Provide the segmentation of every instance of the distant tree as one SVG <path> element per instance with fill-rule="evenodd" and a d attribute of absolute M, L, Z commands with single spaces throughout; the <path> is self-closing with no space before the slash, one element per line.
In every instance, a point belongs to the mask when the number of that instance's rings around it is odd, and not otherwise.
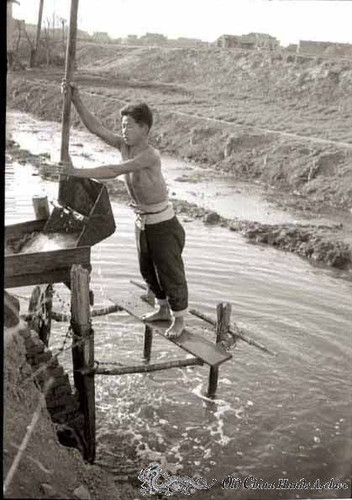
<path fill-rule="evenodd" d="M 37 53 L 39 46 L 41 33 L 42 17 L 43 12 L 44 0 L 39 0 L 39 4 L 38 19 L 37 25 L 36 42 L 34 48 L 32 45 L 31 49 L 30 62 L 30 67 L 34 67 L 36 63 L 36 59 Z"/>

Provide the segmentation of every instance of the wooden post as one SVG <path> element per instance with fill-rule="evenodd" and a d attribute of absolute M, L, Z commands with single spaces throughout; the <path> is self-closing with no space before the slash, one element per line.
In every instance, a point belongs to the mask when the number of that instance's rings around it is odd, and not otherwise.
<path fill-rule="evenodd" d="M 66 55 L 65 76 L 66 82 L 69 84 L 72 80 L 75 61 L 76 49 L 77 24 L 78 6 L 78 0 L 71 0 L 70 22 Z M 70 89 L 64 96 L 63 102 L 62 117 L 61 153 L 60 158 L 61 162 L 69 162 L 69 145 L 70 123 L 71 99 Z"/>
<path fill-rule="evenodd" d="M 227 340 L 227 333 L 230 327 L 231 308 L 231 304 L 227 303 L 219 303 L 217 306 L 217 312 L 216 335 L 216 344 L 221 342 Z M 214 398 L 216 393 L 218 382 L 219 368 L 216 366 L 211 366 L 209 373 L 209 377 L 207 397 Z"/>
<path fill-rule="evenodd" d="M 43 219 L 47 219 L 50 217 L 50 213 L 48 201 L 47 196 L 44 196 L 36 195 L 32 197 L 32 202 L 35 213 L 36 219 L 38 220 Z"/>
<path fill-rule="evenodd" d="M 145 324 L 144 341 L 144 347 L 143 356 L 146 361 L 149 361 L 151 357 L 151 353 L 152 343 L 153 334 L 152 330 L 149 325 Z"/>
<path fill-rule="evenodd" d="M 89 271 L 83 268 L 79 265 L 73 265 L 71 269 L 71 318 L 73 333 L 73 343 L 84 341 L 77 346 L 72 348 L 72 353 L 74 373 L 74 382 L 78 393 L 80 404 L 80 408 L 85 418 L 84 429 L 84 435 L 87 446 L 86 452 L 84 457 L 88 462 L 93 462 L 95 458 L 95 397 L 94 374 L 86 375 L 82 375 L 79 370 L 85 369 L 92 370 L 94 367 L 94 336 L 90 320 L 89 289 Z"/>

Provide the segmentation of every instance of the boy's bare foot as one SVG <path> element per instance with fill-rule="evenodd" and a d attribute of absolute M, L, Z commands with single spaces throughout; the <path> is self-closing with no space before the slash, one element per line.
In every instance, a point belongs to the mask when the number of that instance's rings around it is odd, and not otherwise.
<path fill-rule="evenodd" d="M 173 318 L 173 320 L 171 326 L 166 330 L 165 335 L 167 337 L 171 339 L 174 339 L 179 337 L 182 333 L 185 328 L 184 316 L 180 316 L 180 317 Z"/>
<path fill-rule="evenodd" d="M 148 303 L 154 307 L 155 305 L 155 297 L 153 293 L 151 293 L 147 292 L 149 293 L 143 294 L 139 297 L 144 301 Z"/>
<path fill-rule="evenodd" d="M 157 306 L 157 308 L 153 311 L 142 316 L 142 320 L 147 321 L 169 321 L 171 318 L 171 316 L 169 308 L 167 305 L 160 305 L 162 306 Z"/>

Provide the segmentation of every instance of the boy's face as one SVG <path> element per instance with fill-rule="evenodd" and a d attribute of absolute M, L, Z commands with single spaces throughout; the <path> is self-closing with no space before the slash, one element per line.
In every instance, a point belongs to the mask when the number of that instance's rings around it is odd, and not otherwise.
<path fill-rule="evenodd" d="M 123 116 L 121 121 L 122 127 L 122 135 L 124 140 L 127 145 L 131 146 L 136 145 L 146 138 L 148 134 L 148 126 L 145 124 L 140 124 L 135 121 L 131 116 Z"/>

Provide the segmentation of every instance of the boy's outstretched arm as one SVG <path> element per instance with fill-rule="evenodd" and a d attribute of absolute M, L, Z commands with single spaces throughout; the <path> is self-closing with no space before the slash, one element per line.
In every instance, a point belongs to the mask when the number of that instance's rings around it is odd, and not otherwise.
<path fill-rule="evenodd" d="M 81 99 L 78 89 L 76 85 L 72 83 L 68 86 L 65 80 L 62 83 L 62 93 L 71 92 L 71 99 L 79 115 L 87 129 L 92 133 L 99 137 L 108 144 L 114 147 L 116 147 L 120 150 L 123 143 L 123 138 L 119 135 L 113 133 L 102 125 L 100 121 L 91 113 Z"/>
<path fill-rule="evenodd" d="M 58 171 L 61 175 L 98 179 L 110 179 L 125 174 L 139 171 L 145 168 L 149 168 L 155 165 L 156 158 L 155 154 L 149 151 L 143 151 L 134 158 L 115 165 L 107 165 L 91 168 L 74 168 L 70 166 L 59 167 Z"/>

